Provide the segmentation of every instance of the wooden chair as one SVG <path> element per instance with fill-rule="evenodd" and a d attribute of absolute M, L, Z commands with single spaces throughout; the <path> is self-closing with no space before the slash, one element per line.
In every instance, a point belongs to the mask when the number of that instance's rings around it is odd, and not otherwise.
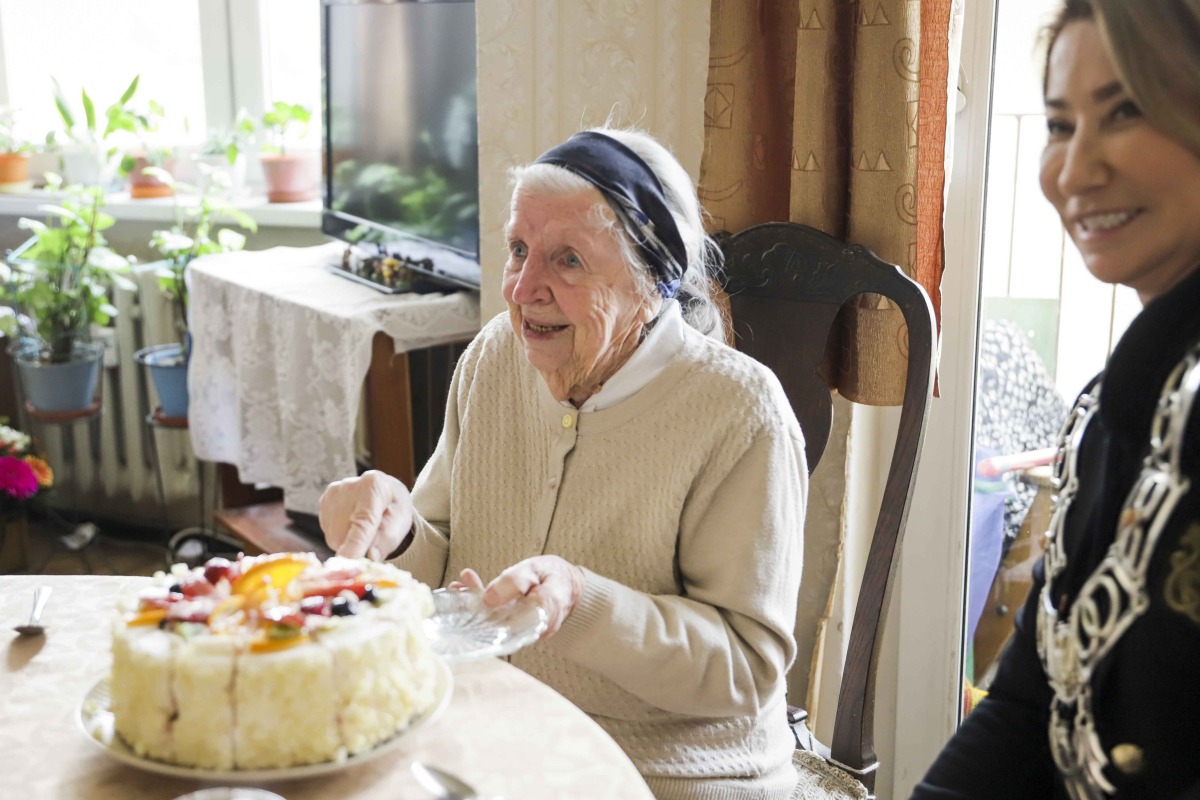
<path fill-rule="evenodd" d="M 767 223 L 730 235 L 717 236 L 727 259 L 724 286 L 729 296 L 736 347 L 776 371 L 805 434 L 809 471 L 821 460 L 832 426 L 831 386 L 821 372 L 830 334 L 841 308 L 862 292 L 886 296 L 900 308 L 908 327 L 909 360 L 899 430 L 854 615 L 840 687 L 832 745 L 827 751 L 808 735 L 804 710 L 789 708 L 799 748 L 813 750 L 858 779 L 871 792 L 877 763 L 873 740 L 875 676 L 885 611 L 914 484 L 916 463 L 932 391 L 935 333 L 934 311 L 924 290 L 895 266 L 885 263 L 864 246 L 849 246 L 817 230 L 796 223 Z"/>

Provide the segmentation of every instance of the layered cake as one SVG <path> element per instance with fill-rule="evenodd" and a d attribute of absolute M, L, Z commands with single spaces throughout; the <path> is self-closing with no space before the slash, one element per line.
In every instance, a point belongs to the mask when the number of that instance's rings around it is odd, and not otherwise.
<path fill-rule="evenodd" d="M 437 701 L 438 662 L 423 633 L 422 622 L 432 611 L 431 591 L 405 572 L 387 564 L 334 557 L 323 563 L 309 553 L 288 553 L 228 560 L 216 558 L 193 570 L 178 564 L 132 601 L 115 622 L 110 690 L 116 732 L 140 756 L 182 765 L 218 770 L 279 768 L 336 760 L 370 749 L 400 731 Z"/>

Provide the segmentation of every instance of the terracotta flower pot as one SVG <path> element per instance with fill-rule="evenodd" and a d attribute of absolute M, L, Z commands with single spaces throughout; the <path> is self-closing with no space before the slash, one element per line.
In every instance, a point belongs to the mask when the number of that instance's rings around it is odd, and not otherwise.
<path fill-rule="evenodd" d="M 261 161 L 264 177 L 266 182 L 268 202 L 275 203 L 299 202 L 314 199 L 317 192 L 316 179 L 312 158 L 306 155 L 290 154 L 262 154 Z"/>
<path fill-rule="evenodd" d="M 153 166 L 145 156 L 139 155 L 135 157 L 135 165 L 128 175 L 131 199 L 139 199 L 168 197 L 174 194 L 171 186 L 148 174 L 143 171 L 146 167 Z M 173 159 L 167 159 L 163 164 L 157 165 L 168 172 L 173 172 Z"/>
<path fill-rule="evenodd" d="M 0 192 L 22 192 L 32 187 L 29 178 L 29 154 L 6 152 L 0 154 Z"/>

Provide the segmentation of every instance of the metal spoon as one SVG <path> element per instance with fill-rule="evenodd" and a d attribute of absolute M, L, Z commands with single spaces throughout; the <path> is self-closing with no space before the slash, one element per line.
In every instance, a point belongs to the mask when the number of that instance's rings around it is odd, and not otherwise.
<path fill-rule="evenodd" d="M 47 601 L 53 588 L 44 584 L 35 590 L 31 615 L 27 624 L 15 626 L 14 630 L 19 634 L 31 636 L 44 634 L 44 626 L 39 623 Z"/>
<path fill-rule="evenodd" d="M 411 770 L 418 784 L 429 793 L 440 800 L 482 800 L 482 796 L 477 793 L 471 786 L 452 774 L 415 760 L 411 765 Z"/>

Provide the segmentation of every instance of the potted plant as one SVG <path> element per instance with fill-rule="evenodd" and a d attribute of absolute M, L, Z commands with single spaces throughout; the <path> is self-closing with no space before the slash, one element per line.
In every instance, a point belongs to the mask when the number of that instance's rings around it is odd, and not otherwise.
<path fill-rule="evenodd" d="M 227 218 L 243 229 L 255 232 L 258 226 L 249 215 L 233 206 L 220 193 L 227 188 L 227 176 L 220 172 L 209 172 L 206 165 L 200 164 L 204 189 L 177 182 L 164 171 L 150 168 L 155 177 L 171 185 L 178 197 L 182 193 L 196 197 L 196 203 L 185 207 L 176 201 L 176 222 L 170 230 L 154 230 L 150 244 L 163 258 L 157 273 L 159 286 L 170 301 L 177 341 L 147 347 L 135 353 L 135 360 L 148 368 L 157 391 L 163 416 L 175 418 L 187 418 L 188 408 L 187 368 L 190 357 L 190 339 L 187 322 L 188 300 L 186 269 L 197 256 L 242 250 L 246 236 L 230 228 L 214 230 L 217 219 Z"/>
<path fill-rule="evenodd" d="M 85 89 L 81 89 L 82 123 L 69 103 L 56 79 L 52 78 L 55 104 L 63 124 L 68 143 L 61 146 L 63 175 L 69 185 L 105 185 L 110 181 L 115 171 L 114 157 L 119 149 L 107 143 L 110 135 L 128 124 L 129 105 L 138 87 L 139 76 L 135 76 L 118 100 L 107 108 L 103 114 L 106 121 L 103 131 L 99 130 L 95 104 Z M 55 146 L 57 137 L 52 133 L 47 142 Z"/>
<path fill-rule="evenodd" d="M 174 166 L 171 149 L 152 143 L 150 135 L 157 131 L 159 121 L 166 115 L 163 107 L 151 98 L 146 111 L 140 111 L 131 107 L 127 103 L 108 109 L 108 128 L 125 131 L 139 139 L 139 145 L 127 151 L 119 163 L 118 174 L 127 179 L 131 198 L 136 199 L 167 197 L 173 194 L 172 184 L 162 181 L 158 176 L 157 170 L 173 171 Z"/>
<path fill-rule="evenodd" d="M 29 177 L 29 168 L 30 154 L 34 149 L 33 144 L 19 136 L 16 130 L 16 111 L 10 107 L 0 107 L 0 193 L 23 192 L 31 188 Z"/>
<path fill-rule="evenodd" d="M 243 109 L 239 109 L 234 120 L 228 127 L 210 130 L 208 137 L 195 157 L 196 163 L 206 165 L 209 169 L 200 171 L 198 185 L 202 193 L 213 188 L 222 189 L 232 195 L 241 195 L 245 185 L 246 163 L 244 152 L 251 141 L 256 128 L 255 120 Z M 209 176 L 223 172 L 228 178 L 228 187 L 208 187 Z"/>
<path fill-rule="evenodd" d="M 316 178 L 313 168 L 313 159 L 303 154 L 286 153 L 285 146 L 289 129 L 305 129 L 311 117 L 310 111 L 302 105 L 276 101 L 260 120 L 266 136 L 260 158 L 267 187 L 267 201 L 274 203 L 295 202 L 313 199 L 316 195 Z"/>
<path fill-rule="evenodd" d="M 130 260 L 108 249 L 103 234 L 115 221 L 101 210 L 105 194 L 100 187 L 70 187 L 60 205 L 44 205 L 47 223 L 21 217 L 17 226 L 32 232 L 33 237 L 9 256 L 8 265 L 0 276 L 0 301 L 10 302 L 19 312 L 19 335 L 9 349 L 17 365 L 26 398 L 38 411 L 67 413 L 85 410 L 92 404 L 103 347 L 90 342 L 90 326 L 106 324 L 116 312 L 106 296 L 111 285 L 124 281 L 121 274 L 130 270 Z M 48 185 L 58 191 L 62 179 L 55 174 Z"/>

